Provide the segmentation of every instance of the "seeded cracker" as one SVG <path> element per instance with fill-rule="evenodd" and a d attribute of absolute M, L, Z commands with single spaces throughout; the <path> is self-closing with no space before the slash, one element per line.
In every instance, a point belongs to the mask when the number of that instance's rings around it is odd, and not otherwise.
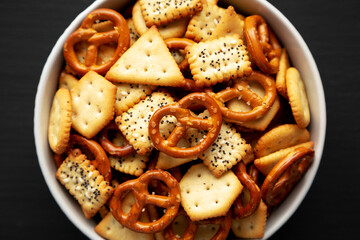
<path fill-rule="evenodd" d="M 245 140 L 241 138 L 240 134 L 234 129 L 230 123 L 223 121 L 221 127 L 220 132 L 216 140 L 199 158 L 203 160 L 205 164 L 216 177 L 219 177 L 228 171 L 246 156 L 246 154 L 251 152 L 251 146 L 245 142 Z M 202 130 L 200 131 L 196 129 L 190 128 L 186 133 L 188 141 L 192 146 L 196 145 L 201 141 L 205 134 Z M 209 116 L 207 111 L 198 116 Z"/>
<path fill-rule="evenodd" d="M 179 51 L 181 50 L 171 49 L 170 50 L 170 51 L 177 64 L 180 64 L 185 58 L 185 56 Z"/>
<path fill-rule="evenodd" d="M 196 221 L 225 215 L 228 211 L 238 195 L 242 192 L 243 187 L 235 174 L 231 171 L 229 171 L 222 176 L 218 178 L 213 175 L 206 166 L 201 163 L 191 167 L 183 177 L 180 182 L 181 200 L 181 204 L 184 209 L 192 221 Z"/>
<path fill-rule="evenodd" d="M 148 156 L 142 156 L 138 154 L 135 153 L 130 155 L 121 157 L 111 156 L 109 156 L 109 159 L 111 167 L 121 172 L 132 175 L 139 176 L 143 173 L 149 158 Z M 127 143 L 122 135 L 123 134 L 117 133 L 113 140 L 112 141 L 113 144 L 117 146 L 123 146 Z"/>
<path fill-rule="evenodd" d="M 127 111 L 122 114 L 115 119 L 116 124 L 118 125 L 120 130 L 128 141 L 140 155 L 147 155 L 152 151 L 153 147 L 148 131 L 148 127 L 149 121 L 152 115 L 155 111 L 161 107 L 171 103 L 175 102 L 173 98 L 167 93 L 158 91 L 159 92 L 154 92 L 143 100 L 142 100 Z M 172 116 L 165 116 L 160 123 L 160 130 L 162 131 L 162 135 L 166 137 L 170 134 L 175 125 L 176 118 Z"/>
<path fill-rule="evenodd" d="M 192 39 L 197 42 L 204 41 L 208 40 L 208 39 L 212 34 L 216 27 L 219 23 L 222 17 L 225 13 L 225 9 L 221 8 L 214 4 L 208 3 L 203 4 L 203 9 L 195 14 L 191 19 L 188 25 L 187 30 L 184 37 Z"/>
<path fill-rule="evenodd" d="M 116 86 L 94 71 L 90 71 L 81 78 L 76 86 L 71 90 L 72 108 L 73 112 L 72 117 L 72 127 L 82 135 L 89 139 L 93 137 L 114 118 L 116 90 L 117 91 Z"/>
<path fill-rule="evenodd" d="M 182 18 L 169 23 L 164 25 L 157 26 L 158 29 L 160 34 L 163 38 L 164 39 L 176 37 L 183 37 L 186 31 L 189 20 L 189 17 L 185 18 Z M 141 12 L 141 8 L 139 2 L 136 2 L 134 6 L 132 11 L 134 26 L 137 32 L 141 35 L 148 31 L 149 28 L 146 25 L 145 21 Z"/>
<path fill-rule="evenodd" d="M 252 70 L 248 55 L 242 40 L 238 34 L 233 34 L 235 35 L 228 36 L 213 40 L 194 44 L 186 48 L 186 55 L 192 75 L 196 85 L 199 87 L 214 85 L 217 83 L 244 76 L 250 74 Z"/>
<path fill-rule="evenodd" d="M 135 28 L 133 19 L 131 18 L 126 20 L 127 22 L 128 27 L 130 32 L 130 46 L 134 44 L 140 36 L 138 32 L 137 32 Z"/>
<path fill-rule="evenodd" d="M 160 35 L 156 27 L 152 27 L 133 44 L 118 60 L 109 70 L 106 75 L 106 79 L 115 82 L 164 86 L 184 86 L 185 80 L 177 64 L 171 54 L 164 41 Z"/>
<path fill-rule="evenodd" d="M 141 8 L 142 14 L 146 23 L 147 28 L 153 25 L 157 25 L 157 26 L 171 22 L 177 19 L 183 18 L 194 14 L 202 9 L 202 4 L 201 0 L 156 0 L 158 1 L 150 0 L 139 0 Z"/>
<path fill-rule="evenodd" d="M 116 220 L 110 211 L 98 224 L 94 229 L 98 234 L 106 239 L 113 240 L 129 240 L 133 239 L 140 240 L 153 240 L 153 234 L 141 233 L 135 232 L 124 226 Z M 128 213 L 135 202 L 135 198 L 131 192 L 130 194 L 126 195 L 122 202 L 122 208 L 125 213 Z M 140 216 L 140 222 L 150 222 L 147 212 L 142 212 Z"/>
<path fill-rule="evenodd" d="M 99 173 L 86 157 L 86 156 L 82 154 L 75 156 L 70 154 L 64 161 L 58 169 L 56 173 L 56 178 L 61 182 L 74 198 L 78 201 L 81 206 L 86 218 L 90 218 L 94 216 L 107 201 L 113 192 L 113 188 L 109 186 L 108 182 L 104 180 L 103 176 Z"/>
<path fill-rule="evenodd" d="M 151 94 L 152 91 L 156 89 L 156 86 L 148 85 L 133 84 L 123 83 L 116 83 L 114 84 L 117 88 L 115 107 L 115 112 L 117 116 L 122 114 L 122 113 L 126 111 L 148 95 Z"/>
<path fill-rule="evenodd" d="M 48 139 L 50 147 L 56 154 L 61 154 L 65 151 L 69 141 L 70 137 L 70 133 L 72 121 L 71 118 L 72 113 L 70 93 L 68 89 L 58 89 L 54 97 L 51 108 L 50 113 L 48 129 Z"/>

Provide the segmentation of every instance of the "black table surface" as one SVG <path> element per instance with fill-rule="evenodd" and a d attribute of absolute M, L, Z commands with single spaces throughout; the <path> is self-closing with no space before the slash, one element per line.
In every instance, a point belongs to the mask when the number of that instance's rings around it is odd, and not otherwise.
<path fill-rule="evenodd" d="M 1 137 L 0 152 L 1 156 L 0 175 L 0 239 L 87 239 L 84 235 L 71 223 L 56 204 L 49 191 L 40 170 L 36 156 L 33 133 L 33 114 L 35 94 L 42 69 L 47 57 L 56 41 L 75 16 L 93 2 L 88 0 L 61 0 L 56 1 L 36 0 L 20 0 L 14 1 L 2 0 L 0 4 L 0 21 L 2 25 L 0 41 L 1 106 L 0 117 Z M 356 0 L 339 1 L 333 0 L 268 0 L 276 7 L 292 22 L 307 43 L 317 63 L 322 79 L 325 92 L 327 111 L 327 132 L 324 152 L 318 173 L 308 194 L 296 212 L 290 219 L 271 239 L 353 239 L 358 234 L 360 191 L 358 182 L 360 174 L 360 160 L 358 156 L 360 133 L 359 121 L 360 115 L 359 73 L 360 63 L 359 59 L 360 19 Z"/>

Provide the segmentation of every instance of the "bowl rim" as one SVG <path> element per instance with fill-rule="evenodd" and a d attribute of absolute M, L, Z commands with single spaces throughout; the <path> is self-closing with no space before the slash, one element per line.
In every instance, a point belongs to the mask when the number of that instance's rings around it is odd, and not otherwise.
<path fill-rule="evenodd" d="M 34 116 L 34 134 L 36 151 L 40 168 L 48 188 L 61 210 L 74 225 L 86 236 L 92 239 L 104 239 L 93 231 L 89 231 L 89 223 L 86 221 L 81 221 L 77 215 L 78 209 L 72 208 L 68 201 L 63 201 L 64 190 L 59 188 L 59 184 L 54 175 L 49 169 L 56 166 L 49 166 L 49 162 L 45 153 L 45 149 L 48 148 L 47 138 L 39 135 L 44 123 L 41 119 L 44 107 L 42 101 L 48 90 L 46 82 L 52 70 L 50 66 L 54 65 L 59 60 L 60 48 L 61 49 L 68 35 L 75 30 L 88 13 L 93 10 L 108 5 L 115 5 L 116 0 L 97 0 L 90 5 L 77 16 L 68 26 L 56 42 L 49 55 L 43 68 L 37 90 L 35 99 Z M 269 25 L 274 26 L 271 22 L 276 20 L 286 26 L 296 39 L 306 57 L 309 62 L 311 74 L 315 79 L 314 84 L 317 96 L 320 114 L 321 117 L 318 124 L 320 127 L 315 146 L 315 158 L 313 164 L 299 184 L 296 188 L 297 192 L 290 195 L 297 195 L 290 203 L 288 198 L 285 201 L 290 208 L 281 214 L 271 228 L 267 228 L 263 239 L 267 239 L 283 226 L 286 222 L 294 213 L 304 199 L 312 184 L 319 167 L 324 147 L 326 132 L 326 110 L 324 90 L 318 69 L 314 59 L 309 49 L 301 35 L 286 17 L 276 8 L 272 4 L 265 0 L 251 0 L 253 4 L 258 5 L 258 10 L 261 11 L 265 9 L 273 14 L 273 18 L 269 19 Z M 233 4 L 236 0 L 228 0 L 229 4 Z M 50 103 L 46 103 L 47 109 L 50 109 Z M 247 1 L 249 0 L 238 0 L 235 2 Z"/>

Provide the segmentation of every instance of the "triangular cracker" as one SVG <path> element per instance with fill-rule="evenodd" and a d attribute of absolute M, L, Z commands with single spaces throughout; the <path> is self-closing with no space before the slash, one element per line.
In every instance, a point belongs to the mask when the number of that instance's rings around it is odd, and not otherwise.
<path fill-rule="evenodd" d="M 144 84 L 163 86 L 183 86 L 185 81 L 183 76 L 178 66 L 159 33 L 157 27 L 152 27 L 133 44 L 118 60 L 106 74 L 106 78 L 111 81 L 117 82 Z"/>

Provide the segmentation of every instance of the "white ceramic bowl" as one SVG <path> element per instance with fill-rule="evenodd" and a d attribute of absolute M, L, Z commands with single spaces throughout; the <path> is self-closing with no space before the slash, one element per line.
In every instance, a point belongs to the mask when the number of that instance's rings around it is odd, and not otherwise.
<path fill-rule="evenodd" d="M 291 23 L 287 20 L 285 16 L 269 3 L 263 0 L 230 0 L 225 2 L 227 2 L 234 6 L 238 11 L 247 15 L 252 14 L 259 14 L 265 18 L 287 50 L 293 64 L 300 72 L 305 83 L 311 110 L 311 122 L 309 128 L 312 140 L 315 144 L 315 158 L 311 167 L 293 191 L 283 203 L 273 212 L 268 220 L 264 239 L 268 238 L 273 234 L 288 220 L 298 207 L 310 188 L 317 171 L 321 158 L 325 139 L 326 121 L 326 112 L 323 88 L 318 70 L 315 62 L 306 44 L 300 35 Z M 34 117 L 34 131 L 36 148 L 39 162 L 43 175 L 51 193 L 62 210 L 78 229 L 91 239 L 103 239 L 94 232 L 95 222 L 85 218 L 80 208 L 70 195 L 59 183 L 55 177 L 56 168 L 52 159 L 53 155 L 49 147 L 47 137 L 47 130 L 49 114 L 53 96 L 56 90 L 58 78 L 60 71 L 63 66 L 64 61 L 62 53 L 62 48 L 67 37 L 77 28 L 88 13 L 96 8 L 105 7 L 116 9 L 122 9 L 128 1 L 114 0 L 102 0 L 96 1 L 80 14 L 76 18 L 65 31 L 57 41 L 48 58 L 42 72 L 36 95 Z"/>

